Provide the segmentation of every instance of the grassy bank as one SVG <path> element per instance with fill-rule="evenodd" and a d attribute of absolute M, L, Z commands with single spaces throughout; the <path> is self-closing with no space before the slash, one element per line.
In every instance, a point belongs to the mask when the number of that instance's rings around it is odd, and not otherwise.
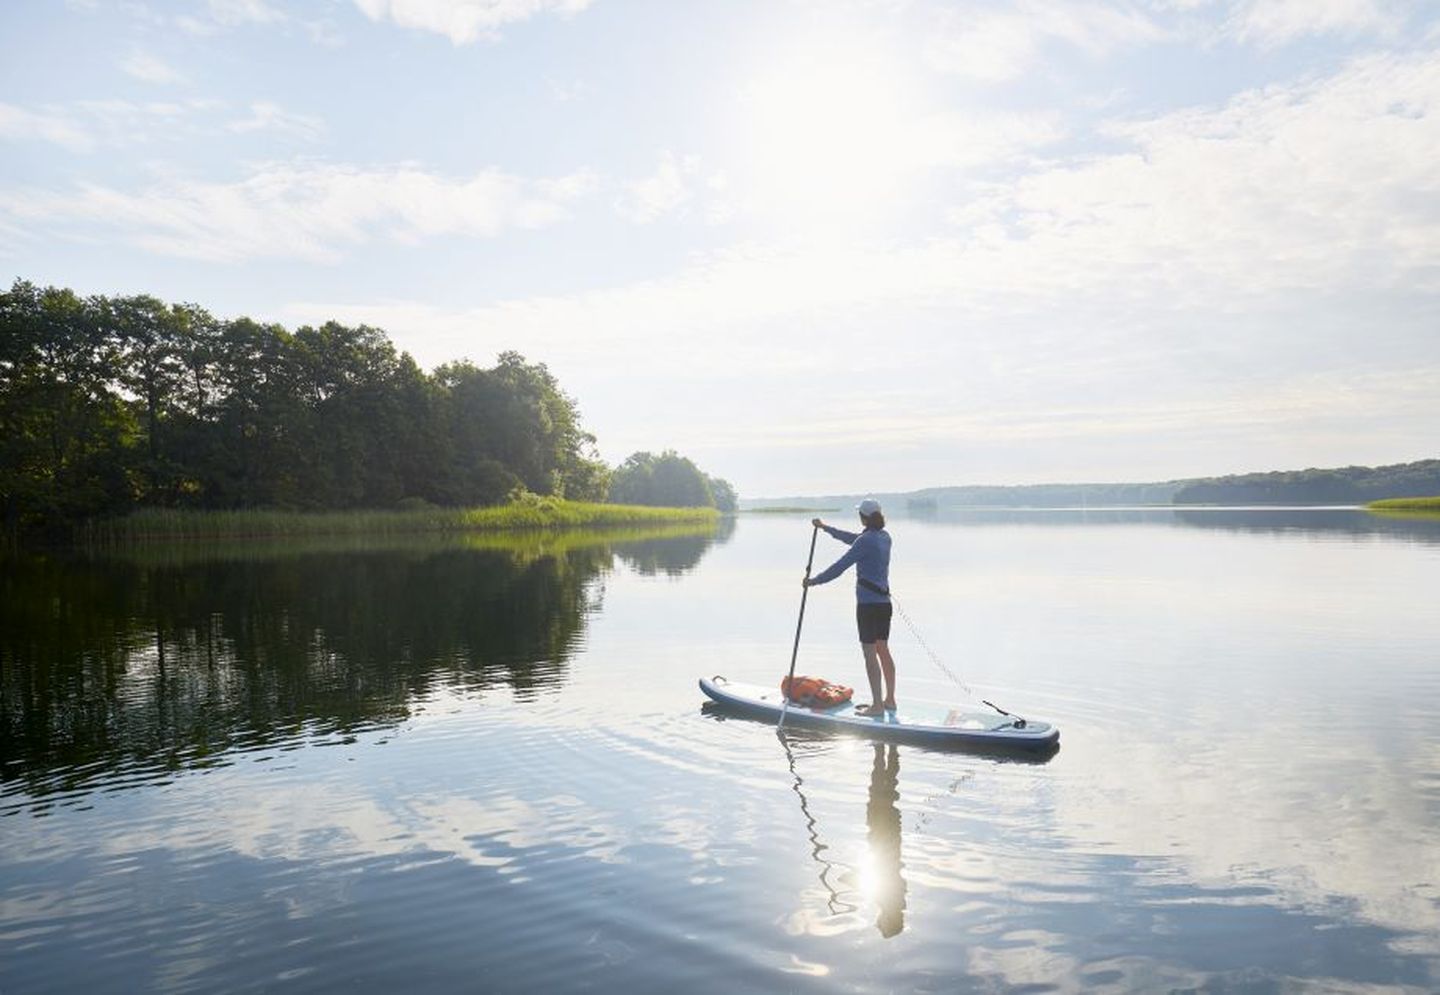
<path fill-rule="evenodd" d="M 459 550 L 503 552 L 519 563 L 565 555 L 592 548 L 619 550 L 656 540 L 692 538 L 714 539 L 719 531 L 719 522 L 709 521 L 630 525 L 596 528 L 564 528 L 492 530 L 461 532 L 395 532 L 377 535 L 345 534 L 297 534 L 285 536 L 148 536 L 133 540 L 94 543 L 83 547 L 94 554 L 147 567 L 177 567 L 214 562 L 242 562 L 265 563 L 302 556 L 400 551 L 413 554 L 428 555 Z"/>
<path fill-rule="evenodd" d="M 1383 499 L 1368 503 L 1365 507 L 1370 510 L 1381 511 L 1394 511 L 1427 512 L 1440 514 L 1440 496 L 1424 497 Z"/>
<path fill-rule="evenodd" d="M 529 497 L 506 505 L 474 508 L 429 508 L 413 510 L 369 510 L 313 512 L 267 510 L 201 511 L 145 509 L 120 519 L 90 525 L 85 538 L 102 542 L 122 542 L 151 539 L 276 537 L 334 535 L 381 536 L 411 533 L 454 533 L 562 528 L 595 528 L 713 522 L 719 515 L 713 508 L 671 508 L 574 502 L 557 499 Z"/>

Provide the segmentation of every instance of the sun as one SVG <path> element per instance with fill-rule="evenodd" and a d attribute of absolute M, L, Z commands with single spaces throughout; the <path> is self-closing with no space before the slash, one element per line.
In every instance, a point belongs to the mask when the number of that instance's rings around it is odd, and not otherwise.
<path fill-rule="evenodd" d="M 907 181 L 915 169 L 916 125 L 925 112 L 919 75 L 879 38 L 859 33 L 830 32 L 809 35 L 768 54 L 763 66 L 741 84 L 738 101 L 739 171 L 752 208 L 781 225 L 824 229 L 879 220 L 905 198 Z"/>

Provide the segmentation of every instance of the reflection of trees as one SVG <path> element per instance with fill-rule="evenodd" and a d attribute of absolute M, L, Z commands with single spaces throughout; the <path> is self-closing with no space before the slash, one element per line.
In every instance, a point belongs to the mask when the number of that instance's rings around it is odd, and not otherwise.
<path fill-rule="evenodd" d="M 1027 525 L 1062 528 L 1144 524 L 1263 533 L 1305 533 L 1391 536 L 1427 544 L 1440 543 L 1440 517 L 1399 517 L 1353 509 L 1296 509 L 1180 508 L 1156 507 L 1146 508 L 1036 509 L 942 509 L 938 514 L 923 516 L 927 523 L 971 527 Z"/>
<path fill-rule="evenodd" d="M 412 699 L 442 688 L 485 689 L 505 686 L 524 696 L 562 683 L 588 614 L 599 606 L 599 579 L 613 562 L 607 534 L 510 536 L 490 547 L 467 540 L 458 544 L 229 559 L 147 552 L 137 558 L 11 557 L 0 571 L 0 781 L 24 780 L 33 794 L 99 780 L 122 770 L 197 765 L 228 751 L 301 735 L 327 734 L 406 718 Z M 688 537 L 643 542 L 680 542 L 695 563 Z"/>
<path fill-rule="evenodd" d="M 1175 510 L 1176 522 L 1190 527 L 1270 534 L 1284 533 L 1370 535 L 1393 536 L 1400 539 L 1428 544 L 1440 543 L 1440 518 L 1403 518 L 1349 509 L 1281 510 Z"/>
<path fill-rule="evenodd" d="M 649 537 L 618 541 L 612 545 L 615 554 L 636 572 L 649 577 L 663 572 L 668 576 L 678 576 L 693 568 L 712 545 L 729 541 L 735 529 L 735 518 L 727 516 L 717 520 L 714 532 L 697 534 L 691 529 L 682 537 Z"/>

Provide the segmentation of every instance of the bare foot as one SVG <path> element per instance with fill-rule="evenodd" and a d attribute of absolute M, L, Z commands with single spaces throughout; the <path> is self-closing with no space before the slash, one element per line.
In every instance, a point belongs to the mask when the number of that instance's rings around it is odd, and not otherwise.
<path fill-rule="evenodd" d="M 884 710 L 888 712 L 894 712 L 898 709 L 894 699 L 888 699 L 883 706 Z"/>
<path fill-rule="evenodd" d="M 879 704 L 865 705 L 857 706 L 856 710 L 856 714 L 862 717 L 881 717 L 884 713 L 883 707 Z"/>

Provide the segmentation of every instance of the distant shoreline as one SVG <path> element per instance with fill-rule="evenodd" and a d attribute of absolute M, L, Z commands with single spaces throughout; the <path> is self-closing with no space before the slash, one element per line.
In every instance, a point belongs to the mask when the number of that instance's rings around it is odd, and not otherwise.
<path fill-rule="evenodd" d="M 852 507 L 864 497 L 876 497 L 889 513 L 985 508 L 1211 507 L 1289 506 L 1294 507 L 1361 507 L 1381 499 L 1411 499 L 1413 495 L 1440 494 L 1440 459 L 1429 459 L 1400 464 L 1260 472 L 1216 477 L 1130 483 L 1056 483 L 1013 485 L 965 485 L 930 487 L 910 491 L 845 494 L 805 494 L 741 500 L 740 507 L 747 511 L 775 508 Z"/>

